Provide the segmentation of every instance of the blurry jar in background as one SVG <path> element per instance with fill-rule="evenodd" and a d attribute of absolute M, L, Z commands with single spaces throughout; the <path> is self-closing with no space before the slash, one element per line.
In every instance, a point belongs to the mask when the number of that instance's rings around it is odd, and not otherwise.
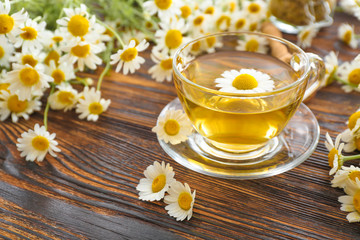
<path fill-rule="evenodd" d="M 333 14 L 336 4 L 336 0 L 269 0 L 269 10 L 271 14 L 271 19 L 274 23 L 281 31 L 286 33 L 295 34 L 299 32 L 302 28 L 311 24 L 314 24 L 318 27 L 323 27 L 331 25 L 333 22 Z"/>

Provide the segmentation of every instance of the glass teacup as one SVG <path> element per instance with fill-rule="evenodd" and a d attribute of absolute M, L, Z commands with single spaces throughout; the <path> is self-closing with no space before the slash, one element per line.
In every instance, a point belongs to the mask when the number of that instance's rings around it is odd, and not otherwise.
<path fill-rule="evenodd" d="M 312 94 L 319 85 L 319 79 L 324 69 L 322 61 L 314 55 L 308 54 L 297 46 L 283 39 L 260 33 L 242 32 L 210 34 L 183 45 L 175 54 L 173 62 L 174 81 L 179 99 L 184 110 L 193 124 L 195 132 L 184 146 L 166 146 L 162 143 L 163 148 L 176 160 L 194 170 L 215 176 L 244 179 L 268 176 L 283 172 L 288 166 L 276 172 L 266 173 L 269 169 L 276 168 L 280 165 L 289 164 L 293 167 L 301 162 L 297 156 L 294 161 L 291 151 L 283 149 L 288 149 L 289 142 L 279 137 L 290 120 L 296 112 L 304 98 Z M 258 92 L 250 91 L 231 92 L 219 89 L 216 78 L 221 78 L 226 71 L 239 71 L 252 69 L 265 74 L 273 80 L 273 89 Z M 300 129 L 300 136 L 305 131 L 312 131 L 313 136 L 311 140 L 312 144 L 301 146 L 308 156 L 315 148 L 318 138 L 318 125 L 310 110 L 304 105 L 306 114 L 311 114 L 303 122 L 310 121 L 311 129 Z M 234 87 L 238 87 L 234 79 L 229 79 L 229 84 Z M 241 83 L 239 88 L 245 87 Z"/>

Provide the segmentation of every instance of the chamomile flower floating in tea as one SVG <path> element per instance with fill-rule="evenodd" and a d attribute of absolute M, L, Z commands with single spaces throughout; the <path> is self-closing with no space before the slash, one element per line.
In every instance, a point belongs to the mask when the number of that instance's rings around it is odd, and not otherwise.
<path fill-rule="evenodd" d="M 236 50 L 241 51 L 256 52 L 261 53 L 266 53 L 268 50 L 268 43 L 266 39 L 265 38 L 253 35 L 246 35 L 245 34 L 244 39 L 240 39 L 237 41 L 238 45 L 236 48 Z"/>
<path fill-rule="evenodd" d="M 55 133 L 50 134 L 46 129 L 45 126 L 40 127 L 39 124 L 35 124 L 34 130 L 31 129 L 27 132 L 22 133 L 21 138 L 18 138 L 17 141 L 18 143 L 16 144 L 17 148 L 21 153 L 20 156 L 25 157 L 27 161 L 36 161 L 42 162 L 48 152 L 51 156 L 56 157 L 55 152 L 60 152 L 60 149 L 57 147 L 58 143 L 54 140 L 56 135 Z"/>
<path fill-rule="evenodd" d="M 342 166 L 342 168 L 338 170 L 334 176 L 333 180 L 331 181 L 332 185 L 332 187 L 346 188 L 349 185 L 356 182 L 356 178 L 360 180 L 360 168 L 352 165 L 349 167 Z"/>
<path fill-rule="evenodd" d="M 354 49 L 358 46 L 358 43 L 356 39 L 354 31 L 354 27 L 346 23 L 342 23 L 344 24 L 341 24 L 338 30 L 338 36 L 340 40 L 341 40 L 347 45 Z"/>
<path fill-rule="evenodd" d="M 166 143 L 171 142 L 169 143 L 175 145 L 187 140 L 188 136 L 190 136 L 193 130 L 192 124 L 186 115 L 182 110 L 176 110 L 172 108 L 166 112 L 164 116 L 159 116 L 156 126 L 151 130 L 156 133 L 158 138 Z"/>
<path fill-rule="evenodd" d="M 114 71 L 119 72 L 123 67 L 123 74 L 127 75 L 129 73 L 127 72 L 133 73 L 140 68 L 140 65 L 144 63 L 145 59 L 138 55 L 138 53 L 144 51 L 149 45 L 149 44 L 144 38 L 137 46 L 135 41 L 133 40 L 130 41 L 130 44 L 121 49 L 115 54 L 111 55 L 111 64 L 117 64 L 116 70 Z"/>
<path fill-rule="evenodd" d="M 20 28 L 20 25 L 25 22 L 28 16 L 27 12 L 24 11 L 24 9 L 11 15 L 9 15 L 11 9 L 11 5 L 9 0 L 5 0 L 4 2 L 0 2 L 0 38 L 3 38 L 8 37 L 12 43 L 13 42 L 15 41 L 17 36 L 22 32 Z"/>
<path fill-rule="evenodd" d="M 344 157 L 341 153 L 344 146 L 344 143 L 341 143 L 340 145 L 341 135 L 338 135 L 335 140 L 335 145 L 333 142 L 329 134 L 327 132 L 326 134 L 326 138 L 325 145 L 326 147 L 329 152 L 328 157 L 329 165 L 331 168 L 329 174 L 332 175 L 339 169 L 341 168 L 344 162 Z"/>
<path fill-rule="evenodd" d="M 9 43 L 8 39 L 4 38 L 0 38 L 0 66 L 2 66 L 8 68 L 10 67 L 10 61 L 9 61 L 14 51 L 14 49 L 13 45 Z"/>
<path fill-rule="evenodd" d="M 231 93 L 255 93 L 268 92 L 274 90 L 274 82 L 268 74 L 258 71 L 254 69 L 241 69 L 240 71 L 234 70 L 226 71 L 220 75 L 223 77 L 215 79 L 216 87 L 220 88 L 219 91 Z"/>
<path fill-rule="evenodd" d="M 336 77 L 337 71 L 339 65 L 337 55 L 334 51 L 331 51 L 329 54 L 324 57 L 324 61 L 326 70 L 325 75 L 321 83 L 322 86 L 326 86 L 330 84 L 334 81 Z"/>
<path fill-rule="evenodd" d="M 352 152 L 356 150 L 359 150 L 360 152 L 360 119 L 357 119 L 355 126 L 350 129 L 346 129 L 341 135 L 342 136 L 341 139 L 345 142 L 344 151 L 347 152 Z"/>
<path fill-rule="evenodd" d="M 150 73 L 152 78 L 156 80 L 158 82 L 162 82 L 166 79 L 169 83 L 172 79 L 172 62 L 173 58 L 168 55 L 170 54 L 166 54 L 162 52 L 160 52 L 155 49 L 152 50 L 151 58 L 156 64 L 150 68 L 148 72 Z"/>
<path fill-rule="evenodd" d="M 27 120 L 29 119 L 29 115 L 30 115 L 35 111 L 40 111 L 41 106 L 41 102 L 38 97 L 33 96 L 33 97 L 28 100 L 26 100 L 20 101 L 17 95 L 13 95 L 9 93 L 10 92 L 4 90 L 0 90 L 0 121 L 5 121 L 11 115 L 11 119 L 14 123 L 18 122 L 19 118 L 21 117 Z"/>
<path fill-rule="evenodd" d="M 27 64 L 25 65 L 13 64 L 13 70 L 7 73 L 7 75 L 4 81 L 10 84 L 9 89 L 11 93 L 17 95 L 21 101 L 30 100 L 33 95 L 42 96 L 44 88 L 49 88 L 49 82 L 53 82 L 53 78 L 45 74 L 40 71 L 35 67 L 35 68 Z"/>
<path fill-rule="evenodd" d="M 171 0 L 150 0 L 143 3 L 143 6 L 146 12 L 147 11 L 150 15 L 154 15 L 157 13 L 160 19 L 163 20 L 167 20 L 171 17 L 182 14 L 181 13 L 180 9 L 181 3 L 181 1 Z"/>
<path fill-rule="evenodd" d="M 64 112 L 65 112 L 74 108 L 77 102 L 78 102 L 79 96 L 78 92 L 69 84 L 67 83 L 61 83 L 63 84 L 57 86 L 58 90 L 49 96 L 49 101 L 51 109 L 56 110 L 62 110 L 63 108 Z"/>
<path fill-rule="evenodd" d="M 305 48 L 310 47 L 311 45 L 312 40 L 317 34 L 319 30 L 315 25 L 311 25 L 304 27 L 298 34 L 298 38 L 297 44 L 302 47 Z"/>
<path fill-rule="evenodd" d="M 46 23 L 44 22 L 37 23 L 37 22 L 30 19 L 27 19 L 25 23 L 20 26 L 22 33 L 20 33 L 19 37 L 17 37 L 15 42 L 14 45 L 15 48 L 22 48 L 22 52 L 28 53 L 29 52 L 33 52 L 41 50 L 43 47 L 42 43 L 42 39 L 46 37 L 44 34 L 45 30 Z"/>
<path fill-rule="evenodd" d="M 342 89 L 346 92 L 356 91 L 360 92 L 359 86 L 360 84 L 360 68 L 359 61 L 355 59 L 354 61 L 350 62 L 345 62 L 339 66 L 338 71 L 337 69 L 338 81 L 339 81 L 343 83 Z"/>
<path fill-rule="evenodd" d="M 192 216 L 193 210 L 193 206 L 195 201 L 195 197 L 196 191 L 194 190 L 191 194 L 191 189 L 187 183 L 186 182 L 184 186 L 181 182 L 175 181 L 170 185 L 170 187 L 168 191 L 169 195 L 165 196 L 164 201 L 167 205 L 168 204 L 165 208 L 168 212 L 169 215 L 173 217 L 178 221 L 182 221 L 186 219 L 186 217 L 189 221 Z"/>
<path fill-rule="evenodd" d="M 79 102 L 76 106 L 76 113 L 80 113 L 79 118 L 82 119 L 86 118 L 89 121 L 97 121 L 99 117 L 99 115 L 106 111 L 109 106 L 111 102 L 111 100 L 106 100 L 101 98 L 101 92 L 96 90 L 93 88 L 89 89 L 88 87 L 85 87 L 83 93 L 83 98 L 79 98 Z"/>
<path fill-rule="evenodd" d="M 144 172 L 145 178 L 140 179 L 140 181 L 136 188 L 139 192 L 139 199 L 146 201 L 157 201 L 162 199 L 168 190 L 170 185 L 175 181 L 174 176 L 175 174 L 172 167 L 168 164 L 165 165 L 165 162 L 160 163 L 155 161 L 153 165 L 148 166 Z"/>
<path fill-rule="evenodd" d="M 338 200 L 342 203 L 340 210 L 347 212 L 350 212 L 346 217 L 349 222 L 360 222 L 360 182 L 359 178 L 356 178 L 354 183 L 353 181 L 349 184 L 347 186 L 344 190 L 347 195 L 341 196 L 340 196 Z"/>

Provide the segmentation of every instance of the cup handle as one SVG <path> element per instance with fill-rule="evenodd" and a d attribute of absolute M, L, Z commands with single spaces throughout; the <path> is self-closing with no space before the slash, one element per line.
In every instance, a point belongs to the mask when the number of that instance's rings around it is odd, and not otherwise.
<path fill-rule="evenodd" d="M 310 63 L 310 71 L 311 71 L 308 82 L 306 91 L 305 92 L 303 99 L 304 102 L 306 100 L 311 96 L 320 88 L 321 84 L 321 80 L 324 78 L 325 74 L 325 65 L 322 59 L 317 54 L 311 53 L 306 53 L 309 59 Z"/>

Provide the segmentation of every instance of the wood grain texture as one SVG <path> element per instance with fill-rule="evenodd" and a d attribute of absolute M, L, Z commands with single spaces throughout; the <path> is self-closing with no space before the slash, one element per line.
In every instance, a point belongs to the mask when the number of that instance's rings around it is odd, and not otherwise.
<path fill-rule="evenodd" d="M 113 100 L 110 108 L 96 123 L 80 121 L 74 112 L 49 112 L 49 131 L 55 132 L 62 151 L 57 158 L 48 156 L 42 165 L 24 161 L 17 152 L 15 144 L 20 134 L 42 121 L 42 113 L 33 114 L 31 120 L 13 124 L 9 120 L 0 124 L 0 237 L 7 239 L 223 239 L 360 239 L 359 223 L 348 224 L 345 212 L 340 211 L 340 204 L 337 199 L 343 194 L 343 190 L 331 188 L 327 162 L 327 152 L 324 143 L 326 131 L 333 137 L 345 129 L 345 123 L 350 114 L 360 106 L 360 93 L 344 93 L 337 84 L 322 89 L 307 104 L 315 114 L 321 127 L 320 143 L 313 155 L 302 164 L 291 171 L 265 179 L 241 181 L 218 179 L 196 173 L 183 167 L 167 156 L 158 144 L 156 136 L 151 130 L 162 108 L 176 96 L 172 83 L 157 83 L 148 76 L 147 71 L 153 64 L 148 61 L 136 75 L 124 76 L 113 72 L 105 78 L 102 89 L 104 97 Z M 146 167 L 156 161 L 166 161 L 174 167 L 177 180 L 188 183 L 197 193 L 193 217 L 190 221 L 178 222 L 166 214 L 164 202 L 144 202 L 137 199 L 136 187 Z M 358 25 L 356 29 L 360 33 L 360 25 L 356 19 L 341 13 L 336 13 L 334 25 L 320 31 L 311 48 L 306 50 L 324 56 L 331 50 L 338 51 L 341 61 L 352 60 L 360 51 L 351 49 L 338 41 L 336 37 L 339 24 L 345 22 Z M 295 41 L 295 36 L 285 35 L 288 40 Z M 99 72 L 86 74 L 92 77 L 98 76 Z M 149 51 L 145 57 L 149 59 Z"/>

